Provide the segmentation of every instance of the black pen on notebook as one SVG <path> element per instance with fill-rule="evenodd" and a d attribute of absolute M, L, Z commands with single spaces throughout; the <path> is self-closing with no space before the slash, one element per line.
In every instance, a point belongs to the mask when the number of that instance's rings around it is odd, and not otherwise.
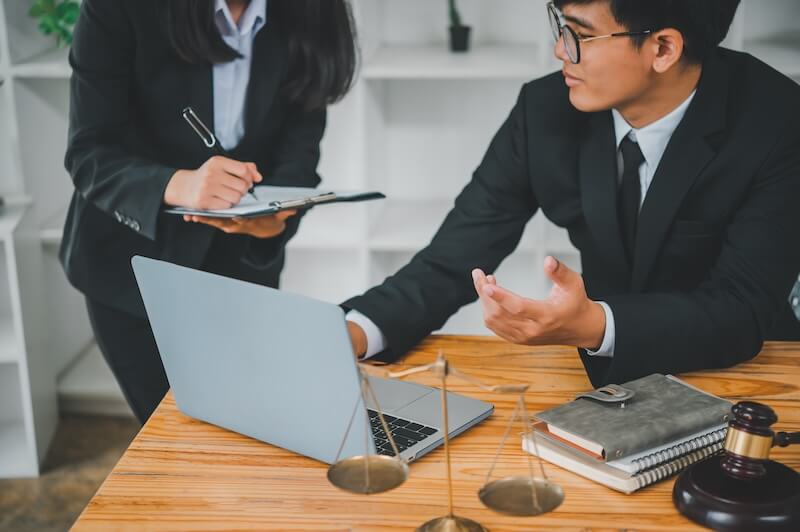
<path fill-rule="evenodd" d="M 228 152 L 223 148 L 214 134 L 200 119 L 191 107 L 185 107 L 181 114 L 186 121 L 202 140 L 206 147 L 213 151 L 217 155 L 231 158 Z M 253 182 L 248 192 L 254 199 L 258 199 L 254 192 L 255 184 Z"/>

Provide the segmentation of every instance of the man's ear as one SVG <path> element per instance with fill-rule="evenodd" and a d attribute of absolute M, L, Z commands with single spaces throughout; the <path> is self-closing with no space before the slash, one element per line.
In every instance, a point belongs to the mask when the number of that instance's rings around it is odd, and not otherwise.
<path fill-rule="evenodd" d="M 684 39 L 682 34 L 676 29 L 668 28 L 654 33 L 649 40 L 648 45 L 653 47 L 653 69 L 660 74 L 666 72 L 681 60 L 684 50 Z"/>

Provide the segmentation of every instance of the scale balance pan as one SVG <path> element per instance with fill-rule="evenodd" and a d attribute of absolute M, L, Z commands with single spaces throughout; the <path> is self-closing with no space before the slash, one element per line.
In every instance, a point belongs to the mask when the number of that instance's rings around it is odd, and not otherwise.
<path fill-rule="evenodd" d="M 399 459 L 392 456 L 378 455 L 368 455 L 366 456 L 357 456 L 341 460 L 329 468 L 327 476 L 330 482 L 335 486 L 343 490 L 359 494 L 371 494 L 385 492 L 402 485 L 408 477 L 408 467 L 406 463 Z"/>
<path fill-rule="evenodd" d="M 517 516 L 534 516 L 549 512 L 558 507 L 564 501 L 564 494 L 561 487 L 544 479 L 533 479 L 528 476 L 512 476 L 493 481 L 483 486 L 479 492 L 479 497 L 485 506 L 499 513 Z"/>

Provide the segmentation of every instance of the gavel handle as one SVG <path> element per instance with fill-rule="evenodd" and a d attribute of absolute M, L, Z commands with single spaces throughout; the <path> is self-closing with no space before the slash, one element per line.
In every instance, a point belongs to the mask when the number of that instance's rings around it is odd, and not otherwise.
<path fill-rule="evenodd" d="M 785 447 L 794 444 L 800 443 L 800 432 L 777 432 L 774 437 L 774 444 L 781 447 Z"/>

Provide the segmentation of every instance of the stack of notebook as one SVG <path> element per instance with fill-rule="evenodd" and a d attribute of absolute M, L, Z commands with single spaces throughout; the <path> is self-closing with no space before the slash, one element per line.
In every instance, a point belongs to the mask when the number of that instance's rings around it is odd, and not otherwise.
<path fill-rule="evenodd" d="M 722 450 L 731 403 L 697 389 L 674 377 L 655 374 L 621 385 L 634 394 L 623 403 L 608 403 L 584 397 L 540 413 L 533 427 L 535 436 L 522 440 L 524 449 L 550 462 L 619 491 L 630 493 L 679 472 L 689 465 L 717 453 Z"/>

